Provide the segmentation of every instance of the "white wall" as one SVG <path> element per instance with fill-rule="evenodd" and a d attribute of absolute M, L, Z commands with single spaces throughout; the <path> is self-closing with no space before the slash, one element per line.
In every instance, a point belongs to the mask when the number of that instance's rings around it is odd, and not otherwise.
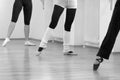
<path fill-rule="evenodd" d="M 85 6 L 84 11 L 85 9 L 84 18 L 85 16 L 84 21 L 84 45 L 97 46 L 98 46 L 99 42 L 99 9 L 100 3 L 99 5 L 99 0 L 85 0 L 85 4 L 84 2 Z"/>
<path fill-rule="evenodd" d="M 43 11 L 43 7 L 40 1 L 41 0 L 33 0 L 33 13 L 31 23 L 31 33 L 30 31 L 31 36 L 30 37 L 37 39 L 41 39 L 43 35 L 43 33 L 44 33 L 46 28 L 48 25 L 50 20 L 51 12 L 50 12 L 52 8 L 51 4 L 52 5 L 49 1 L 49 3 L 47 3 L 47 6 L 45 2 L 45 8 Z M 46 7 L 48 7 L 49 6 L 48 10 Z M 47 2 L 50 0 L 46 0 Z"/>
<path fill-rule="evenodd" d="M 85 0 L 78 0 L 78 8 L 76 14 L 75 20 L 74 23 L 74 28 L 73 26 L 74 30 L 74 44 L 77 45 L 83 45 L 83 44 L 84 40 L 83 42 L 84 38 L 83 40 L 84 36 L 83 38 L 84 32 L 84 12 L 85 14 L 84 10 L 84 6 Z"/>
<path fill-rule="evenodd" d="M 108 28 L 111 18 L 113 10 L 113 7 L 111 11 L 110 5 L 110 1 L 108 0 L 100 0 L 100 28 L 99 26 L 100 30 L 100 34 L 99 32 L 100 36 L 100 37 L 99 41 L 100 39 L 99 43 L 100 42 L 99 46 L 100 46 L 105 36 L 108 29 Z"/>

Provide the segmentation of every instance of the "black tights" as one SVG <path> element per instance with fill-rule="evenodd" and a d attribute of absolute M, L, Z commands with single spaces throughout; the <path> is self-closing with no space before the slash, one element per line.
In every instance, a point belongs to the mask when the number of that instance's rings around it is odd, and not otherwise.
<path fill-rule="evenodd" d="M 51 22 L 49 26 L 50 28 L 55 29 L 57 25 L 59 19 L 64 10 L 64 8 L 57 5 L 56 6 L 55 4 L 54 9 L 52 17 Z M 65 28 L 64 26 L 65 31 L 69 31 L 70 33 L 71 29 L 71 26 L 73 22 L 75 17 L 76 9 L 70 9 L 72 8 L 68 9 L 67 9 L 66 13 L 66 17 L 65 26 L 64 24 Z"/>
<path fill-rule="evenodd" d="M 113 13 L 109 26 L 107 33 L 102 43 L 97 55 L 98 56 L 103 57 L 101 58 L 109 59 L 112 49 L 116 40 L 116 38 L 120 29 L 120 0 L 117 0 Z"/>
<path fill-rule="evenodd" d="M 13 7 L 12 17 L 11 21 L 13 22 L 17 22 L 18 18 L 19 15 L 22 9 L 23 6 L 24 16 L 24 21 L 25 25 L 29 25 L 30 23 L 32 11 L 32 0 L 15 0 Z"/>

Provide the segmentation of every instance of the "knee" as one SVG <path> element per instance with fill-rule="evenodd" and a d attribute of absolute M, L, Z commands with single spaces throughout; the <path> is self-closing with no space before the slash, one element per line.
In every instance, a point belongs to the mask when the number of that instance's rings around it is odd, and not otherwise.
<path fill-rule="evenodd" d="M 30 25 L 30 22 L 25 22 L 25 25 Z"/>
<path fill-rule="evenodd" d="M 71 30 L 71 28 L 65 28 L 65 31 L 70 32 Z"/>
<path fill-rule="evenodd" d="M 30 20 L 28 19 L 27 18 L 24 22 L 25 25 L 30 25 Z"/>
<path fill-rule="evenodd" d="M 66 27 L 64 27 L 65 31 L 66 31 L 70 32 L 71 30 L 71 26 L 73 25 L 69 24 L 65 24 L 64 26 Z"/>
<path fill-rule="evenodd" d="M 53 19 L 50 24 L 49 27 L 53 29 L 55 29 L 57 25 L 58 21 L 54 19 Z"/>
<path fill-rule="evenodd" d="M 17 18 L 16 17 L 12 17 L 11 22 L 17 23 L 15 22 L 17 22 Z"/>
<path fill-rule="evenodd" d="M 55 29 L 55 26 L 48 26 L 50 27 L 48 28 Z"/>

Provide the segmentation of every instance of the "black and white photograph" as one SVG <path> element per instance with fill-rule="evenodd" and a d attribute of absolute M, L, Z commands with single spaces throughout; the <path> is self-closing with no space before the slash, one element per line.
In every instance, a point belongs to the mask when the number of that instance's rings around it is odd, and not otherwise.
<path fill-rule="evenodd" d="M 119 34 L 120 26 L 120 0 L 0 0 L 0 80 L 120 80 L 120 32 Z"/>

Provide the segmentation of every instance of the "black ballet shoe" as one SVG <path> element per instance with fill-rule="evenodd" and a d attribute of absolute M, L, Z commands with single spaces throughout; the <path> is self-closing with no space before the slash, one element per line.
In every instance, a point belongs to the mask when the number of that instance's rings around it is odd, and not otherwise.
<path fill-rule="evenodd" d="M 96 71 L 97 71 L 98 67 L 99 69 L 100 63 L 104 62 L 103 61 L 103 57 L 102 59 L 101 57 L 95 60 L 99 63 L 96 64 L 95 62 L 93 65 L 93 70 Z"/>
<path fill-rule="evenodd" d="M 43 47 L 39 47 L 38 50 L 38 52 L 41 52 L 44 48 Z"/>
<path fill-rule="evenodd" d="M 64 55 L 78 55 L 72 51 L 67 51 L 69 52 L 64 52 Z"/>
<path fill-rule="evenodd" d="M 38 50 L 39 53 L 35 56 L 39 56 L 44 48 L 43 47 L 39 47 Z"/>

